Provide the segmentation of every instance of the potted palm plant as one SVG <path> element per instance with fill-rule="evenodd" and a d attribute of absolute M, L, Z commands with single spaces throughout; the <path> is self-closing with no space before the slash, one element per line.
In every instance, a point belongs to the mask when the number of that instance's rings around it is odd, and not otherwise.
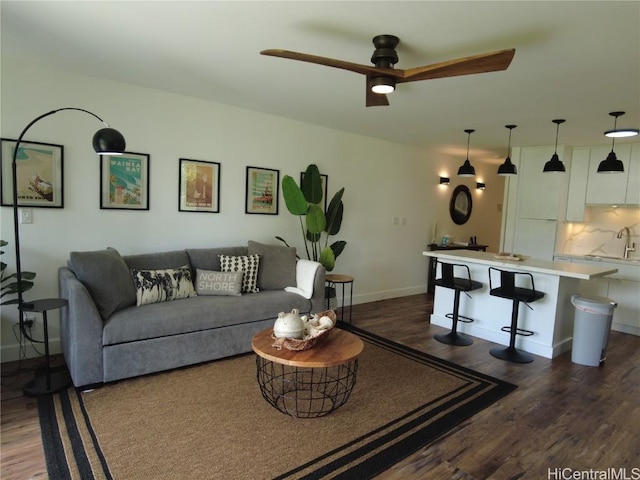
<path fill-rule="evenodd" d="M 8 296 L 15 295 L 18 291 L 17 273 L 15 273 L 8 275 L 6 271 L 8 266 L 5 262 L 1 262 L 1 271 L 0 282 L 1 286 L 0 303 L 2 305 L 18 304 L 18 298 L 6 299 L 4 298 Z M 21 290 L 24 292 L 32 288 L 34 284 L 33 279 L 35 278 L 36 274 L 32 272 L 23 272 L 21 274 Z M 5 247 L 9 243 L 3 240 L 0 240 L 0 247 Z M 5 253 L 1 250 L 0 250 L 0 255 Z"/>
<path fill-rule="evenodd" d="M 342 200 L 344 186 L 332 198 L 325 212 L 322 207 L 323 193 L 321 176 L 318 168 L 314 163 L 307 167 L 300 186 L 296 182 L 291 176 L 285 175 L 282 181 L 282 191 L 286 206 L 289 212 L 299 218 L 305 248 L 308 259 L 321 263 L 327 271 L 332 271 L 335 266 L 336 259 L 342 252 L 346 245 L 346 241 L 335 241 L 329 245 L 329 238 L 339 233 L 343 217 L 344 206 Z M 282 237 L 275 237 L 280 241 L 288 245 Z"/>

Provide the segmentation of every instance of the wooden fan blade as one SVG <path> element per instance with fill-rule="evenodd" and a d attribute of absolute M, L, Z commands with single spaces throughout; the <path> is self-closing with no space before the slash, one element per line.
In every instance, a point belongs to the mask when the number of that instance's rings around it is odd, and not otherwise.
<path fill-rule="evenodd" d="M 374 93 L 371 89 L 371 77 L 367 76 L 366 83 L 366 107 L 377 106 L 388 106 L 389 104 L 388 99 L 386 94 L 380 94 Z"/>
<path fill-rule="evenodd" d="M 506 70 L 510 64 L 515 54 L 515 49 L 508 49 L 499 51 L 481 54 L 415 68 L 404 70 L 403 78 L 396 80 L 399 82 L 408 82 L 431 79 L 483 73 Z"/>
<path fill-rule="evenodd" d="M 403 70 L 398 70 L 387 68 L 377 68 L 373 66 L 364 65 L 335 59 L 290 51 L 277 49 L 270 49 L 259 52 L 263 55 L 278 57 L 307 62 L 341 69 L 365 75 L 382 76 L 391 76 L 395 78 L 402 78 L 403 74 Z"/>

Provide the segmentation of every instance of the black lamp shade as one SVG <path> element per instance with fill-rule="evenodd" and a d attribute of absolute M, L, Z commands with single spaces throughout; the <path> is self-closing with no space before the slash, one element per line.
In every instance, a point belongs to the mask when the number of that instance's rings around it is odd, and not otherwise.
<path fill-rule="evenodd" d="M 597 173 L 620 173 L 624 172 L 624 166 L 622 161 L 617 158 L 613 150 L 607 155 L 609 156 L 598 165 Z"/>
<path fill-rule="evenodd" d="M 512 163 L 510 157 L 507 157 L 504 162 L 498 169 L 498 170 L 497 174 L 501 176 L 513 175 L 517 175 L 517 170 L 516 166 Z"/>
<path fill-rule="evenodd" d="M 103 128 L 95 133 L 93 140 L 93 147 L 96 153 L 101 155 L 116 154 L 121 154 L 125 151 L 126 143 L 122 134 L 118 131 L 112 128 Z"/>
<path fill-rule="evenodd" d="M 475 175 L 475 168 L 471 165 L 469 160 L 467 158 L 464 163 L 459 167 L 458 172 L 457 171 L 458 176 L 467 177 L 474 177 Z"/>
<path fill-rule="evenodd" d="M 542 172 L 565 172 L 566 170 L 564 165 L 562 161 L 561 162 L 558 156 L 555 152 L 552 157 L 545 165 Z"/>

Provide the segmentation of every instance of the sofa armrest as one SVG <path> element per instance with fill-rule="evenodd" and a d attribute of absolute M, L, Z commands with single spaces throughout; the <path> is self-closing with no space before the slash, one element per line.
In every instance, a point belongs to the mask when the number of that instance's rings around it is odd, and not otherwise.
<path fill-rule="evenodd" d="M 323 311 L 327 309 L 325 282 L 326 270 L 321 264 L 316 271 L 314 282 L 314 286 L 313 295 L 311 298 L 311 312 L 319 312 Z"/>
<path fill-rule="evenodd" d="M 86 288 L 69 268 L 61 267 L 58 272 L 59 290 L 60 297 L 68 300 L 68 306 L 61 309 L 61 321 L 60 328 L 61 344 L 65 359 L 75 386 L 82 386 L 103 382 L 103 353 L 102 349 L 103 321 L 91 296 Z"/>

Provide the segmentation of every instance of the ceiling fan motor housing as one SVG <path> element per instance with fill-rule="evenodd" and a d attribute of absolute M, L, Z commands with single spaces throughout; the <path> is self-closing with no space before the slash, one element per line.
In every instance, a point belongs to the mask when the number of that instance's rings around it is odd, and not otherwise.
<path fill-rule="evenodd" d="M 398 37 L 386 34 L 384 35 L 379 35 L 373 38 L 373 43 L 376 48 L 371 58 L 371 62 L 378 68 L 392 68 L 398 61 L 398 57 L 395 49 L 399 42 L 400 41 Z"/>

